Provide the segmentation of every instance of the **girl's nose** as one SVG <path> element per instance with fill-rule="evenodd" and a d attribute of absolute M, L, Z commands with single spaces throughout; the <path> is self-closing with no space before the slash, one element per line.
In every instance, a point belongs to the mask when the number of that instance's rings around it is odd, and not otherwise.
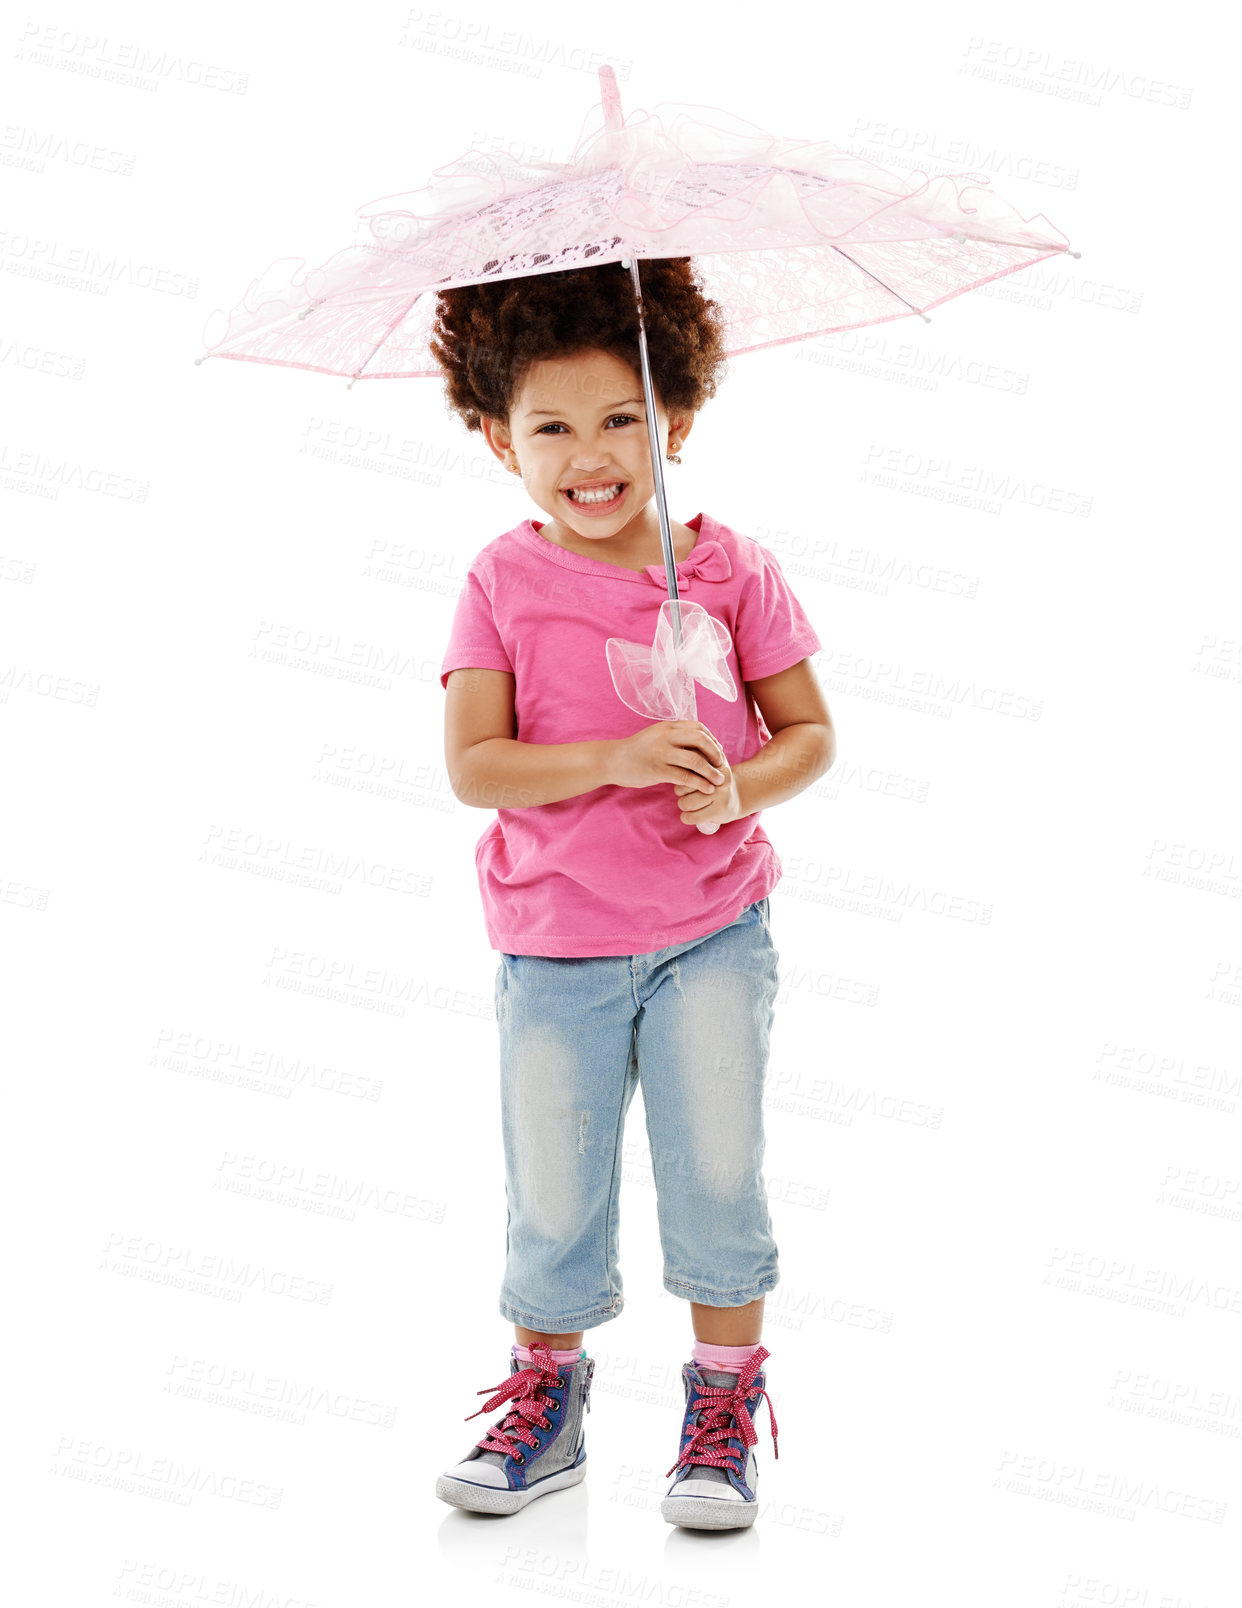
<path fill-rule="evenodd" d="M 612 448 L 616 442 L 609 437 L 615 437 L 615 432 L 601 431 L 594 445 L 587 436 L 580 437 L 577 443 L 579 450 L 570 460 L 575 463 L 595 464 L 608 462 L 611 456 Z"/>

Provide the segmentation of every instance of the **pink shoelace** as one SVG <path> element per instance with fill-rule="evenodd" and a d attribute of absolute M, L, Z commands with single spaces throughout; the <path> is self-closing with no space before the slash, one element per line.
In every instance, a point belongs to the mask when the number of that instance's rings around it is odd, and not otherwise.
<path fill-rule="evenodd" d="M 530 1348 L 533 1362 L 513 1373 L 500 1387 L 484 1387 L 478 1394 L 495 1391 L 488 1401 L 466 1420 L 497 1408 L 512 1398 L 513 1406 L 500 1425 L 493 1428 L 476 1444 L 485 1450 L 513 1456 L 520 1465 L 525 1462 L 525 1454 L 517 1450 L 515 1443 L 519 1441 L 536 1450 L 540 1447 L 531 1426 L 545 1429 L 553 1428 L 546 1411 L 550 1401 L 544 1392 L 547 1384 L 560 1382 L 557 1367 L 546 1345 L 537 1343 Z M 544 1361 L 539 1360 L 539 1353 L 543 1354 Z"/>
<path fill-rule="evenodd" d="M 762 1396 L 767 1400 L 775 1458 L 779 1456 L 777 1441 L 778 1432 L 770 1396 L 765 1388 L 754 1386 L 753 1381 L 769 1351 L 761 1345 L 741 1369 L 734 1387 L 713 1386 L 702 1383 L 699 1392 L 703 1421 L 665 1476 L 671 1475 L 680 1466 L 698 1464 L 727 1469 L 739 1474 L 736 1452 L 728 1449 L 725 1443 L 739 1432 L 745 1448 L 757 1444 L 758 1437 L 748 1406 L 749 1398 Z"/>

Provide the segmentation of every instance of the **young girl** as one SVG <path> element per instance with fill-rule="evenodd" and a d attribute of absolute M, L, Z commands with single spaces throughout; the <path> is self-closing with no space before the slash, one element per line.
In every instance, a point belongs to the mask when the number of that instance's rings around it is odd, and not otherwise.
<path fill-rule="evenodd" d="M 505 1514 L 585 1477 L 584 1414 L 594 1367 L 582 1335 L 623 1310 L 617 1227 L 625 1115 L 640 1078 L 656 1189 L 665 1288 L 690 1303 L 695 1345 L 682 1371 L 685 1399 L 675 1476 L 661 1513 L 676 1525 L 718 1528 L 751 1524 L 758 1509 L 755 1412 L 764 1396 L 763 1298 L 780 1277 L 763 1179 L 762 1095 L 778 976 L 767 899 L 782 870 L 758 813 L 811 785 L 835 758 L 833 724 L 807 657 L 822 645 L 769 550 L 705 513 L 671 526 L 680 592 L 729 627 L 736 702 L 697 688 L 698 719 L 648 723 L 616 696 L 604 648 L 609 636 L 650 644 L 667 591 L 639 361 L 637 312 L 628 270 L 612 264 L 439 292 L 434 350 L 446 376 L 449 404 L 516 477 L 544 519 L 526 518 L 483 548 L 468 569 L 444 658 L 447 769 L 457 799 L 497 813 L 477 842 L 476 862 L 489 941 L 501 955 L 495 986 L 508 1225 L 500 1313 L 516 1327 L 508 1378 L 477 1412 L 508 1411 L 436 1485 L 443 1501 Z M 724 363 L 721 316 L 684 258 L 641 262 L 646 322 L 660 441 L 674 463 Z"/>

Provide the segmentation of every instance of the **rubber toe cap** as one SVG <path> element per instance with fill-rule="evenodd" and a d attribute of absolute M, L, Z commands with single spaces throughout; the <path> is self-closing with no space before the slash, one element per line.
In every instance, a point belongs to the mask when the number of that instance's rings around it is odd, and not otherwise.
<path fill-rule="evenodd" d="M 508 1482 L 503 1469 L 495 1464 L 476 1459 L 469 1459 L 445 1471 L 445 1477 L 483 1486 L 504 1489 L 508 1488 Z"/>
<path fill-rule="evenodd" d="M 676 1485 L 668 1494 L 677 1497 L 685 1496 L 706 1498 L 718 1501 L 744 1502 L 745 1498 L 727 1481 L 698 1480 L 692 1477 L 688 1477 Z"/>

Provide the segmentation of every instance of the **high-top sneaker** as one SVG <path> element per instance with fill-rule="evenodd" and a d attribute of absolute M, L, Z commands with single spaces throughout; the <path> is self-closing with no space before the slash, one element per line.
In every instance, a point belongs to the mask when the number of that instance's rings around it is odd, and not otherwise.
<path fill-rule="evenodd" d="M 678 1461 L 667 1472 L 676 1476 L 660 1507 L 663 1518 L 682 1527 L 713 1529 L 744 1527 L 753 1523 L 758 1510 L 757 1488 L 758 1462 L 753 1449 L 759 1437 L 752 1421 L 750 1404 L 766 1397 L 775 1456 L 778 1456 L 776 1423 L 760 1364 L 771 1354 L 761 1345 L 738 1372 L 706 1369 L 689 1362 L 681 1369 L 686 1398 Z"/>
<path fill-rule="evenodd" d="M 584 1410 L 589 1410 L 589 1391 L 595 1363 L 582 1350 L 576 1362 L 556 1365 L 547 1347 L 538 1343 L 530 1348 L 532 1360 L 524 1364 L 511 1354 L 510 1378 L 501 1386 L 484 1388 L 496 1392 L 469 1418 L 511 1402 L 509 1410 L 468 1453 L 465 1459 L 438 1478 L 436 1496 L 457 1507 L 505 1515 L 518 1511 L 538 1496 L 574 1485 L 585 1477 Z"/>

